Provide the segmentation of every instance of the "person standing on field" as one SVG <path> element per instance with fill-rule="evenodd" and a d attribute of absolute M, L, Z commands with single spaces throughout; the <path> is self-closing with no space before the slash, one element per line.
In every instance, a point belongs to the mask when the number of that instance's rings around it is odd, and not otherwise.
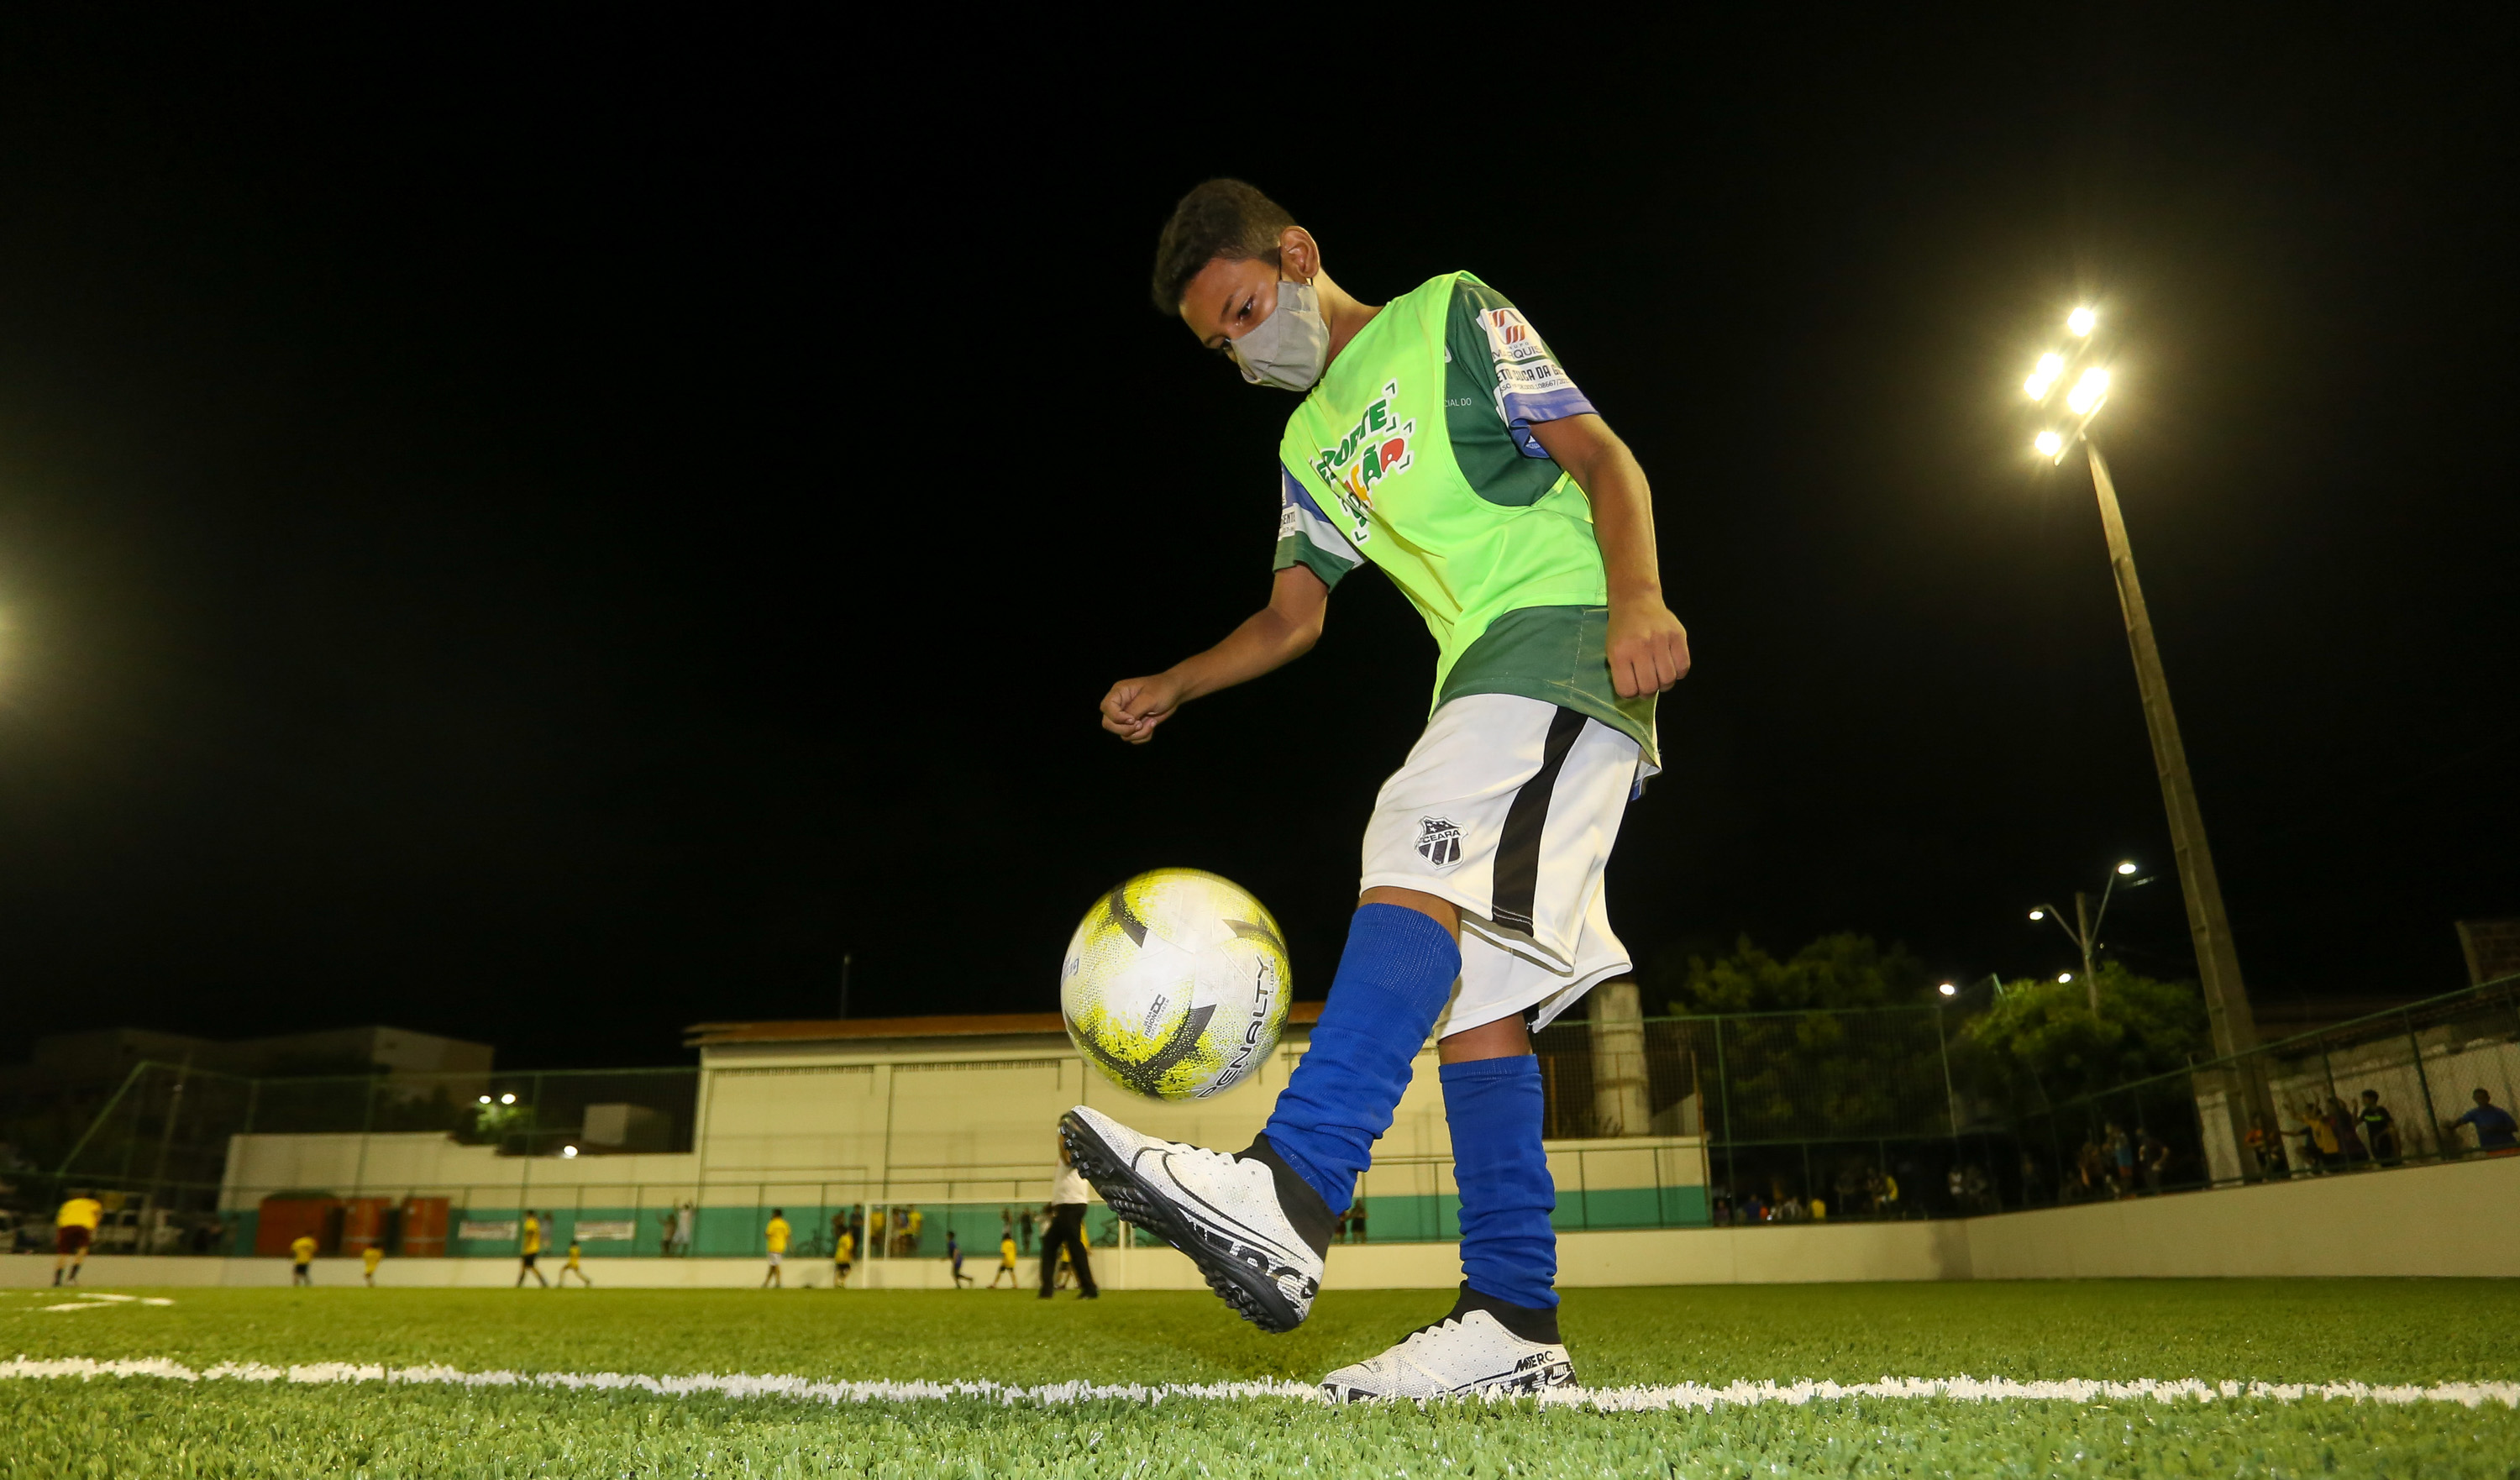
<path fill-rule="evenodd" d="M 291 1245 L 293 1264 L 292 1282 L 292 1286 L 311 1286 L 311 1263 L 319 1248 L 318 1241 L 310 1234 L 300 1234 Z"/>
<path fill-rule="evenodd" d="M 1016 1243 L 1011 1225 L 1003 1229 L 999 1247 L 1000 1262 L 989 1288 L 998 1288 L 1002 1279 L 1011 1290 L 1018 1287 L 1016 1261 Z"/>
<path fill-rule="evenodd" d="M 567 1278 L 573 1273 L 580 1280 L 583 1287 L 592 1288 L 592 1281 L 583 1269 L 581 1261 L 582 1249 L 581 1241 L 572 1227 L 570 1239 L 567 1245 L 565 1262 L 557 1278 L 555 1287 L 564 1287 Z"/>
<path fill-rule="evenodd" d="M 761 1287 L 784 1286 L 782 1269 L 791 1231 L 782 1209 L 774 1209 L 764 1231 L 764 1240 L 768 1258 L 768 1268 Z"/>
<path fill-rule="evenodd" d="M 843 1221 L 835 1235 L 833 1257 L 834 1289 L 844 1288 L 853 1265 L 856 1237 L 853 1228 Z"/>
<path fill-rule="evenodd" d="M 371 1242 L 362 1250 L 363 1279 L 367 1286 L 374 1287 L 376 1275 L 385 1252 L 380 1244 Z"/>
<path fill-rule="evenodd" d="M 53 1273 L 53 1285 L 74 1284 L 101 1224 L 103 1207 L 99 1200 L 81 1193 L 66 1199 L 56 1215 L 56 1261 Z"/>
<path fill-rule="evenodd" d="M 1040 1259 L 1040 1299 L 1053 1299 L 1058 1265 L 1063 1256 L 1070 1264 L 1078 1284 L 1081 1300 L 1099 1297 L 1081 1229 L 1090 1194 L 1088 1182 L 1078 1171 L 1063 1138 L 1059 1143 L 1058 1163 L 1053 1182 L 1050 1223 L 1044 1232 Z"/>
<path fill-rule="evenodd" d="M 519 1289 L 529 1275 L 544 1288 L 551 1288 L 550 1282 L 536 1267 L 544 1240 L 543 1225 L 532 1210 L 527 1210 L 522 1213 L 520 1238 L 520 1269 L 515 1285 Z"/>

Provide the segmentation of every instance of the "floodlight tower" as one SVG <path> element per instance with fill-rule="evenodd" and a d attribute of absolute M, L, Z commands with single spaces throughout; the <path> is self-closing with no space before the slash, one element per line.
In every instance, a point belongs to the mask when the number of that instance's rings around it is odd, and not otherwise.
<path fill-rule="evenodd" d="M 2089 1008 L 2095 1019 L 2099 1012 L 2099 998 L 2094 955 L 2100 943 L 2099 932 L 2108 905 L 2121 878 L 2126 878 L 2131 889 L 2153 881 L 2151 877 L 2134 878 L 2138 867 L 2130 861 L 2118 863 L 2107 882 L 2096 915 L 2092 910 L 2087 892 L 2076 891 L 2075 925 L 2065 925 L 2061 912 L 2045 903 L 2030 910 L 2028 918 L 2033 921 L 2051 919 L 2075 941 L 2081 952 Z"/>
<path fill-rule="evenodd" d="M 2200 811 L 2123 518 L 2106 464 L 2089 428 L 2108 399 L 2112 379 L 2095 336 L 2097 313 L 2088 306 L 2075 308 L 2066 320 L 2067 341 L 2062 347 L 2042 354 L 2023 388 L 2042 419 L 2032 445 L 2053 467 L 2079 442 L 2087 452 L 2162 790 L 2216 1054 L 2225 1057 L 2256 1047 L 2257 1035 Z M 2051 397 L 2073 376 L 2059 418 Z"/>

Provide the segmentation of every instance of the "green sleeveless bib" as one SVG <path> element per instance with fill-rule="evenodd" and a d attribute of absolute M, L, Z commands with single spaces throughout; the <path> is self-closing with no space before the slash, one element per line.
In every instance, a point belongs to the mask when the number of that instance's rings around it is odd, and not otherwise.
<path fill-rule="evenodd" d="M 1281 462 L 1345 538 L 1396 584 L 1424 619 L 1439 648 L 1435 689 L 1439 701 L 1456 661 L 1504 614 L 1526 607 L 1601 607 L 1606 602 L 1606 579 L 1585 494 L 1565 473 L 1536 503 L 1512 508 L 1483 499 L 1457 467 L 1446 426 L 1446 328 L 1457 273 L 1439 276 L 1387 305 L 1344 347 L 1288 421 L 1281 445 Z"/>

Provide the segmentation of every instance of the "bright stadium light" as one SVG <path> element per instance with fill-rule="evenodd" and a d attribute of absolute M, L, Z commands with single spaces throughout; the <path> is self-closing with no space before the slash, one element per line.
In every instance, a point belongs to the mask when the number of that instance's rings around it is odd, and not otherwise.
<path fill-rule="evenodd" d="M 2067 325 L 2069 332 L 2078 336 L 2089 336 L 2096 326 L 2096 316 L 2093 310 L 2087 306 L 2075 308 L 2069 315 Z"/>
<path fill-rule="evenodd" d="M 2078 416 L 2090 413 L 2106 394 L 2110 381 L 2108 372 L 2098 367 L 2092 367 L 2084 373 L 2068 395 L 2067 402 L 2069 409 Z"/>
<path fill-rule="evenodd" d="M 2024 385 L 2025 391 L 2033 401 L 2044 401 L 2065 368 L 2065 362 L 2060 354 L 2049 352 L 2042 355 Z"/>
<path fill-rule="evenodd" d="M 2137 871 L 2137 865 L 2131 861 L 2126 861 L 2117 866 L 2116 872 L 2122 875 L 2133 875 Z"/>
<path fill-rule="evenodd" d="M 2056 980 L 2059 984 L 2069 984 L 2073 979 L 2073 973 L 2068 971 L 2058 973 Z"/>
<path fill-rule="evenodd" d="M 516 1101 L 516 1096 L 512 1093 L 505 1093 L 500 1098 L 500 1103 L 504 1105 L 513 1105 Z"/>
<path fill-rule="evenodd" d="M 562 1152 L 563 1158 L 575 1158 L 579 1153 L 577 1148 L 573 1145 L 563 1145 Z"/>
<path fill-rule="evenodd" d="M 484 1105 L 491 1103 L 491 1099 L 488 1095 L 483 1095 L 478 1098 L 478 1102 Z"/>
<path fill-rule="evenodd" d="M 1957 996 L 1958 990 L 1955 984 L 1947 982 L 1939 985 L 1938 992 L 1944 997 L 1948 998 Z"/>
<path fill-rule="evenodd" d="M 2034 440 L 2034 448 L 2041 456 L 2054 459 L 2059 456 L 2064 446 L 2064 440 L 2058 432 L 2052 429 L 2039 431 Z"/>
<path fill-rule="evenodd" d="M 2028 917 L 2031 920 L 2036 921 L 2045 919 L 2047 912 L 2043 909 L 2037 909 L 2030 912 Z"/>

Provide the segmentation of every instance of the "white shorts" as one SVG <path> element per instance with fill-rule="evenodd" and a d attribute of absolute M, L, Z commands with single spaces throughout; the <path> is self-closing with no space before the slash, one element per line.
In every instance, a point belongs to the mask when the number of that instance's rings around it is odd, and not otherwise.
<path fill-rule="evenodd" d="M 1641 746 L 1630 737 L 1573 710 L 1518 695 L 1477 695 L 1456 698 L 1438 709 L 1402 768 L 1383 785 L 1365 834 L 1361 890 L 1391 885 L 1438 895 L 1462 910 L 1462 975 L 1435 1030 L 1438 1037 L 1518 1014 L 1543 1027 L 1596 984 L 1633 966 L 1607 920 L 1602 878 L 1627 804 L 1641 779 Z"/>
<path fill-rule="evenodd" d="M 784 1262 L 784 1251 L 770 1251 L 767 1256 L 769 1265 L 774 1268 L 781 1266 Z"/>

